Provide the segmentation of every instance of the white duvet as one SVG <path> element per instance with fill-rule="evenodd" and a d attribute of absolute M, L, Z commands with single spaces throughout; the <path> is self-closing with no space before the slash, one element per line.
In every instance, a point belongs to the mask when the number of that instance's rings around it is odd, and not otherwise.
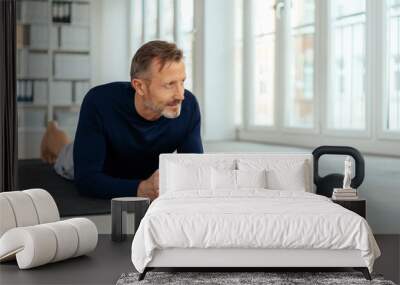
<path fill-rule="evenodd" d="M 152 258 L 155 249 L 176 248 L 260 248 L 343 249 L 359 249 L 367 267 L 372 272 L 374 260 L 380 256 L 380 252 L 369 226 L 365 219 L 354 213 L 332 202 L 326 197 L 306 192 L 251 189 L 237 191 L 220 191 L 217 198 L 214 193 L 209 195 L 203 192 L 200 197 L 197 191 L 187 191 L 167 193 L 154 200 L 140 224 L 132 243 L 132 261 L 136 269 L 141 273 Z"/>

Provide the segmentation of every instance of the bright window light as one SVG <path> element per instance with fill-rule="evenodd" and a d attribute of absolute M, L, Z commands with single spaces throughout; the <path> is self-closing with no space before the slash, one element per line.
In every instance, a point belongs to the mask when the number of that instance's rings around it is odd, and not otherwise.
<path fill-rule="evenodd" d="M 275 19 L 274 0 L 255 0 L 255 63 L 256 85 L 253 104 L 252 108 L 254 112 L 253 120 L 252 124 L 262 126 L 270 126 L 274 124 L 274 94 L 275 86 L 274 82 L 275 66 Z"/>
<path fill-rule="evenodd" d="M 365 90 L 366 60 L 366 39 L 365 34 L 366 24 L 366 0 L 336 0 L 331 2 L 333 35 L 332 42 L 332 89 L 329 97 L 327 106 L 328 120 L 328 128 L 333 129 L 366 130 L 366 94 Z"/>
<path fill-rule="evenodd" d="M 291 14 L 291 28 L 289 53 L 290 55 L 290 80 L 291 84 L 285 106 L 288 111 L 286 118 L 286 125 L 293 127 L 297 127 L 308 128 L 313 127 L 313 122 L 314 104 L 313 100 L 314 94 L 314 57 L 315 5 L 314 0 L 298 0 L 292 1 Z"/>

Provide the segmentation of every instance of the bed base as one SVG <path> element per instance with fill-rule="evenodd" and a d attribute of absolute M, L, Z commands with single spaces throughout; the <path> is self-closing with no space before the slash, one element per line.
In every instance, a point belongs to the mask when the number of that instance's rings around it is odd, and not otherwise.
<path fill-rule="evenodd" d="M 162 250 L 156 248 L 152 259 L 144 270 L 139 276 L 139 280 L 143 280 L 147 272 L 157 268 L 171 268 L 188 269 L 201 268 L 202 270 L 211 271 L 222 268 L 240 272 L 254 270 L 262 271 L 274 269 L 283 268 L 287 271 L 296 269 L 313 270 L 320 269 L 319 271 L 335 268 L 353 268 L 354 270 L 361 271 L 367 280 L 371 280 L 371 277 L 359 250 L 353 250 L 343 249 L 339 250 L 327 249 L 256 249 L 252 248 L 248 249 L 244 248 L 208 248 L 204 249 L 196 248 L 170 248 Z"/>
<path fill-rule="evenodd" d="M 233 272 L 255 271 L 265 271 L 269 272 L 265 269 L 271 269 L 271 267 L 267 268 L 245 268 L 241 267 L 243 268 L 230 268 L 230 270 L 226 270 L 224 271 Z M 354 270 L 359 271 L 361 272 L 366 280 L 372 280 L 371 276 L 367 267 L 353 267 Z M 146 267 L 143 272 L 139 274 L 138 281 L 142 281 L 145 277 L 147 272 L 148 272 L 158 268 L 156 267 Z M 222 269 L 218 267 L 213 267 L 215 268 L 202 268 L 202 272 L 206 271 L 213 272 L 217 270 L 215 269 Z M 294 269 L 294 267 L 290 268 L 273 268 L 279 270 L 289 271 Z M 188 267 L 184 268 L 186 269 L 191 268 L 194 272 L 198 268 Z M 316 268 L 308 268 L 311 269 L 318 269 Z M 255 269 L 253 270 L 248 270 L 250 269 Z"/>

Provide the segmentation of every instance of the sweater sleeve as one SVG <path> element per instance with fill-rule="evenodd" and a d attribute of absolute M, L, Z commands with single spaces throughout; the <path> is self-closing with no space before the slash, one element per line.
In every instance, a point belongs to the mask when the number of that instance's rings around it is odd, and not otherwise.
<path fill-rule="evenodd" d="M 84 195 L 92 196 L 100 198 L 109 198 L 127 196 L 136 196 L 138 186 L 141 180 L 116 178 L 106 175 L 103 171 L 103 167 L 106 156 L 106 140 L 102 120 L 94 100 L 95 92 L 92 90 L 86 95 L 81 107 L 77 129 L 75 137 L 73 154 L 74 164 L 74 180 L 79 192 Z"/>
<path fill-rule="evenodd" d="M 192 110 L 193 114 L 189 130 L 187 135 L 181 144 L 177 149 L 177 153 L 204 153 L 201 137 L 201 116 L 199 106 L 196 99 L 192 94 L 193 98 L 193 106 Z"/>

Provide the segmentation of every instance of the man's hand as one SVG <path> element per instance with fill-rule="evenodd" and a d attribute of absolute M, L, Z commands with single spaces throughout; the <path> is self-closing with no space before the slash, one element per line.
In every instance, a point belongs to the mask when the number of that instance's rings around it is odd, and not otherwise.
<path fill-rule="evenodd" d="M 151 201 L 158 197 L 159 193 L 159 170 L 156 170 L 148 179 L 141 181 L 138 187 L 137 196 L 140 197 L 145 197 L 150 198 Z"/>

